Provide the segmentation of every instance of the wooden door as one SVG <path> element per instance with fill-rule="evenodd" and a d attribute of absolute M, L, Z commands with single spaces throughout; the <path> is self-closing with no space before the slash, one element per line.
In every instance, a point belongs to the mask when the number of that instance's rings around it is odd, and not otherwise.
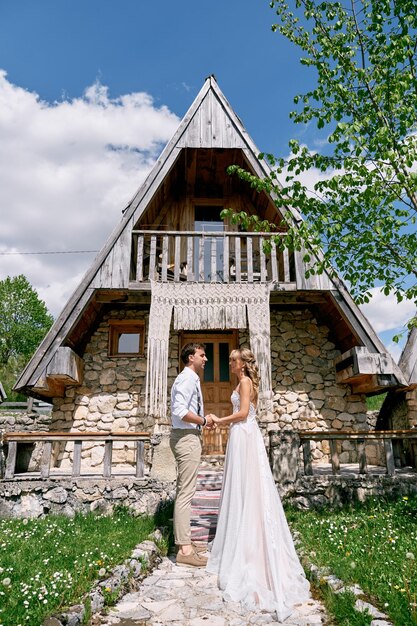
<path fill-rule="evenodd" d="M 228 331 L 222 332 L 218 331 L 211 333 L 205 330 L 205 333 L 182 333 L 181 347 L 190 342 L 204 343 L 206 347 L 206 353 L 208 360 L 201 378 L 201 383 L 204 402 L 204 414 L 212 413 L 220 417 L 230 415 L 232 410 L 231 403 L 231 394 L 236 382 L 231 379 L 229 360 L 230 352 L 238 346 L 238 340 L 236 331 Z M 224 454 L 226 446 L 229 426 L 225 426 L 212 431 L 203 429 L 203 455 L 219 455 Z"/>

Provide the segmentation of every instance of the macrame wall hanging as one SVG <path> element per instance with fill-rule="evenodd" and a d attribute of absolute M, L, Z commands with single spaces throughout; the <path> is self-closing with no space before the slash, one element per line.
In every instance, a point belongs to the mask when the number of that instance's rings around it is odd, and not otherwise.
<path fill-rule="evenodd" d="M 251 349 L 255 355 L 259 366 L 260 378 L 259 410 L 269 410 L 271 405 L 270 326 L 269 297 L 269 285 L 260 283 L 256 284 L 236 283 L 223 284 L 215 283 L 165 283 L 153 281 L 148 338 L 146 393 L 146 410 L 149 414 L 165 418 L 167 409 L 167 380 L 169 345 L 169 334 L 172 312 L 174 310 L 174 329 L 182 330 L 243 329 L 249 327 Z"/>

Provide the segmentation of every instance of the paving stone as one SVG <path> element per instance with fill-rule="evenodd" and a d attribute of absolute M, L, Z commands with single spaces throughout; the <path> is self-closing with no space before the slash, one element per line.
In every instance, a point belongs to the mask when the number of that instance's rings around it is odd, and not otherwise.
<path fill-rule="evenodd" d="M 279 622 L 275 612 L 261 611 L 247 611 L 240 603 L 225 602 L 217 585 L 217 576 L 206 573 L 204 569 L 178 568 L 168 559 L 164 559 L 159 567 L 147 578 L 143 580 L 139 590 L 124 596 L 108 615 L 100 617 L 102 626 L 166 626 L 313 626 L 323 623 L 326 619 L 326 613 L 320 602 L 312 599 L 295 607 L 293 614 L 283 623 Z"/>
<path fill-rule="evenodd" d="M 208 614 L 204 615 L 204 614 L 200 617 L 195 618 L 189 622 L 189 626 L 227 626 L 227 622 L 225 618 L 221 616 L 215 616 Z"/>

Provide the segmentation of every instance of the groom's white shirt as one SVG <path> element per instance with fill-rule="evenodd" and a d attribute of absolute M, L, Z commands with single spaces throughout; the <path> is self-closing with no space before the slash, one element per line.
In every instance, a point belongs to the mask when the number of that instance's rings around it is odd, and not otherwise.
<path fill-rule="evenodd" d="M 200 415 L 204 415 L 202 395 L 199 376 L 189 367 L 186 366 L 176 378 L 171 390 L 171 413 L 172 427 L 175 429 L 197 429 L 199 425 L 192 423 L 184 422 L 182 418 L 190 411 Z"/>

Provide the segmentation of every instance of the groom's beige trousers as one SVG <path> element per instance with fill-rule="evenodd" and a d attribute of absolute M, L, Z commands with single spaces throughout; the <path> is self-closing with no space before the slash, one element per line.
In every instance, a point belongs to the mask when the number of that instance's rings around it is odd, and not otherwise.
<path fill-rule="evenodd" d="M 174 536 L 176 545 L 187 545 L 191 544 L 191 530 L 190 526 L 191 506 L 191 502 L 196 490 L 197 476 L 201 458 L 201 434 L 199 430 L 195 429 L 173 429 L 171 434 L 170 445 L 177 463 L 177 479 L 176 498 L 174 508 Z"/>

